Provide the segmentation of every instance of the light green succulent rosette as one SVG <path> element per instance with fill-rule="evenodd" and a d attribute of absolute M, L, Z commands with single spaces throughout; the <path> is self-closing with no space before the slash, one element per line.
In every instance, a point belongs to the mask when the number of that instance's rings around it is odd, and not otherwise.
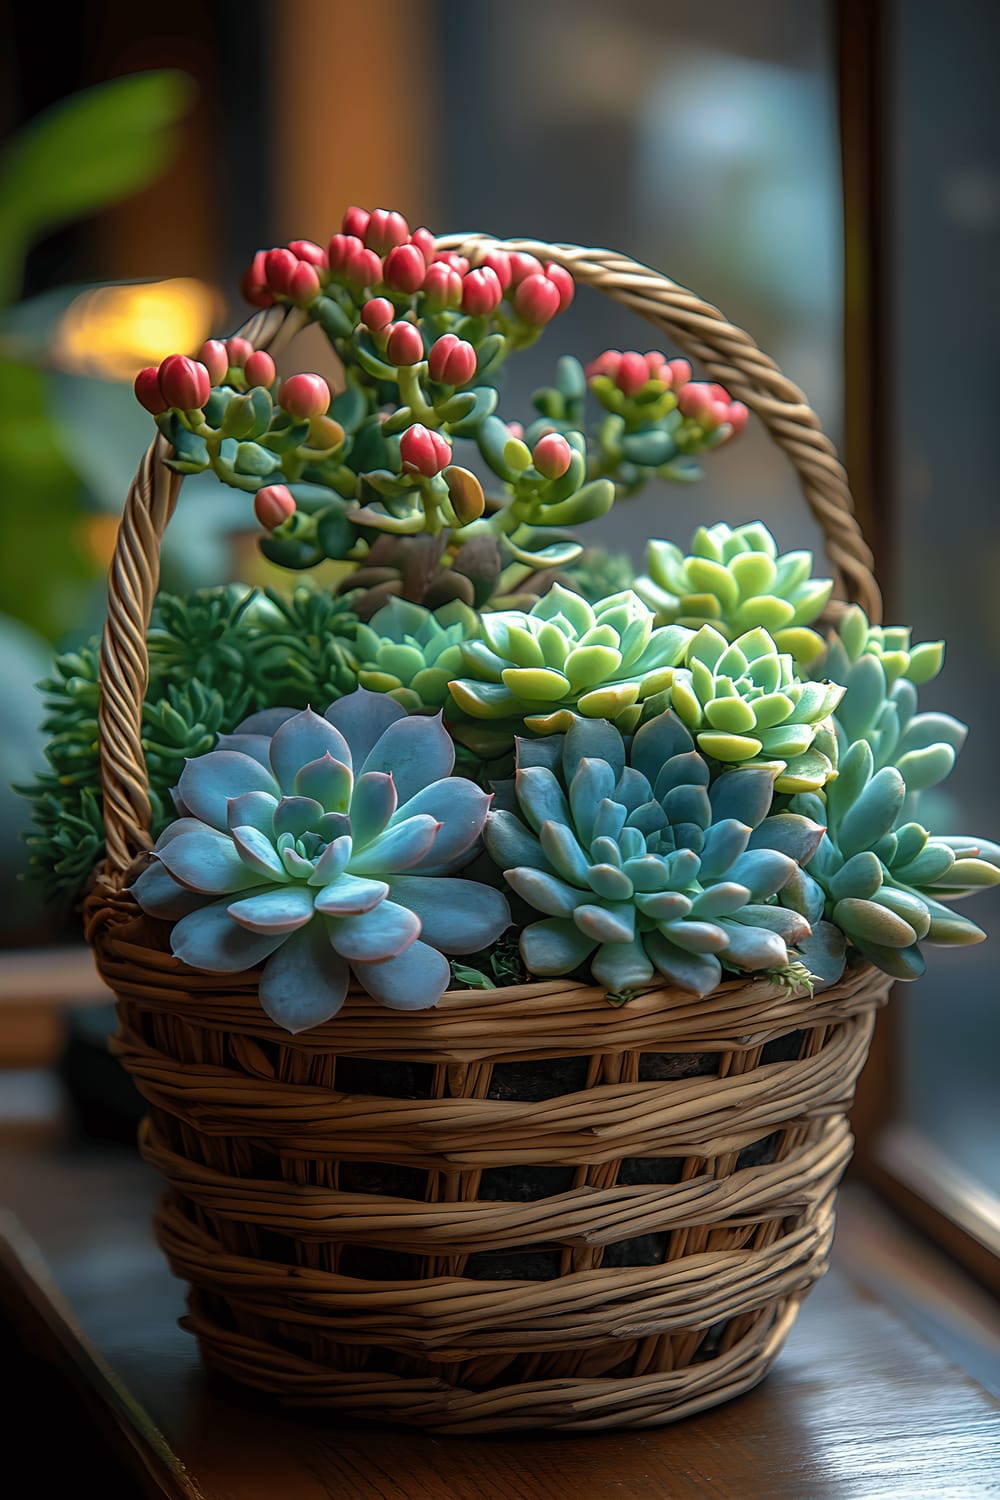
<path fill-rule="evenodd" d="M 641 721 L 643 701 L 669 688 L 692 635 L 682 626 L 656 627 L 652 613 L 632 590 L 624 590 L 595 606 L 556 583 L 527 613 L 506 610 L 482 616 L 482 639 L 462 645 L 466 674 L 451 683 L 451 695 L 465 722 L 452 725 L 455 735 L 473 748 L 488 745 L 481 753 L 496 753 L 500 740 L 509 744 L 522 726 L 544 735 L 569 729 L 575 715 L 610 721 L 627 734 Z"/>
<path fill-rule="evenodd" d="M 399 598 L 393 598 L 368 621 L 357 626 L 354 645 L 359 685 L 370 691 L 387 694 L 410 713 L 440 710 L 449 697 L 449 682 L 463 669 L 462 644 L 479 633 L 479 619 L 476 612 L 457 599 L 433 611 Z"/>
<path fill-rule="evenodd" d="M 708 623 L 730 642 L 758 625 L 769 631 L 780 651 L 789 653 L 799 665 L 806 665 L 823 654 L 823 638 L 810 627 L 829 602 L 833 580 L 812 578 L 813 556 L 808 550 L 779 555 L 775 539 L 760 521 L 733 529 L 723 523 L 695 531 L 688 557 L 673 542 L 650 540 L 647 549 L 647 574 L 636 580 L 635 590 L 654 612 L 658 624 L 678 623 L 696 630 Z"/>
<path fill-rule="evenodd" d="M 732 767 L 766 766 L 776 775 L 775 791 L 789 793 L 817 790 L 836 774 L 836 740 L 829 718 L 845 689 L 830 682 L 803 682 L 797 677 L 791 655 L 781 652 L 768 632 L 760 626 L 730 642 L 712 626 L 706 625 L 690 641 L 683 666 L 676 668 L 669 694 L 670 706 L 693 735 L 701 753 Z"/>

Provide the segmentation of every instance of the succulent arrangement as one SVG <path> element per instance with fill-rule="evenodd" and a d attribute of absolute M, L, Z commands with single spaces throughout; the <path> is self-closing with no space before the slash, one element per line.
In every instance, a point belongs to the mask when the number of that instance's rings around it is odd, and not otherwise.
<path fill-rule="evenodd" d="M 142 727 L 157 843 L 135 873 L 133 896 L 149 917 L 167 922 L 172 952 L 195 969 L 233 973 L 260 966 L 261 1005 L 278 1025 L 297 1031 L 333 1017 L 353 983 L 390 1008 L 431 1007 L 447 989 L 565 976 L 601 987 L 614 1004 L 664 984 L 703 997 L 728 977 L 753 975 L 787 988 L 835 984 L 849 962 L 866 961 L 901 979 L 923 971 L 922 944 L 965 944 L 985 936 L 950 903 L 1000 880 L 1000 848 L 986 840 L 930 833 L 920 822 L 920 797 L 949 773 L 967 730 L 947 714 L 918 710 L 918 691 L 941 670 L 944 645 L 871 624 L 857 606 L 826 618 L 832 587 L 804 550 L 782 554 L 763 524 L 699 527 L 687 553 L 671 541 L 651 540 L 644 570 L 579 540 L 574 529 L 627 501 L 651 478 L 691 481 L 703 457 L 739 437 L 747 408 L 664 353 L 606 350 L 586 366 L 564 356 L 523 423 L 499 415 L 503 365 L 571 304 L 575 284 L 564 267 L 495 248 L 474 265 L 392 211 L 351 209 L 326 247 L 305 240 L 256 254 L 243 285 L 253 307 L 284 304 L 324 332 L 344 372 L 336 394 L 319 374 L 279 377 L 273 358 L 238 335 L 140 372 L 135 384 L 180 474 L 208 471 L 245 495 L 266 557 L 294 575 L 287 589 L 222 588 L 158 600 L 148 634 L 150 673 Z M 77 895 L 101 860 L 103 839 L 97 754 L 98 654 L 94 643 L 60 659 L 47 683 L 48 766 L 35 783 L 31 861 L 55 898 Z M 341 565 L 335 589 L 320 587 L 308 572 L 329 559 Z"/>

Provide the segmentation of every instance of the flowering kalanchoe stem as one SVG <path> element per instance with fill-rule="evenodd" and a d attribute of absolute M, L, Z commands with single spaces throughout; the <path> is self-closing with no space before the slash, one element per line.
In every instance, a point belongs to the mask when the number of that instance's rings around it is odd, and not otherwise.
<path fill-rule="evenodd" d="M 524 927 L 520 946 L 527 970 L 540 976 L 572 973 L 588 962 L 593 979 L 615 995 L 640 989 L 657 978 L 701 996 L 717 987 L 725 969 L 743 973 L 786 967 L 791 961 L 789 950 L 810 936 L 806 918 L 772 903 L 775 895 L 813 854 L 824 830 L 806 817 L 789 813 L 771 816 L 772 776 L 766 769 L 724 773 L 710 786 L 710 768 L 675 715 L 667 712 L 638 729 L 628 751 L 621 734 L 606 722 L 576 719 L 566 734 L 535 741 L 518 740 L 515 782 L 498 788 L 499 807 L 489 814 L 485 838 L 488 852 L 516 894 L 544 917 Z"/>
<path fill-rule="evenodd" d="M 396 1010 L 434 1006 L 450 983 L 450 966 L 443 954 L 477 952 L 496 939 L 511 921 L 502 893 L 455 874 L 475 851 L 491 799 L 469 781 L 453 777 L 454 748 L 439 719 L 410 719 L 390 697 L 359 689 L 328 708 L 326 715 L 277 709 L 250 718 L 216 750 L 187 762 L 176 791 L 183 815 L 157 840 L 154 862 L 137 880 L 133 893 L 145 912 L 173 920 L 171 951 L 193 967 L 217 973 L 241 972 L 263 963 L 259 992 L 264 1011 L 283 1029 L 298 1032 L 333 1017 L 342 1005 L 352 976 L 372 998 Z"/>

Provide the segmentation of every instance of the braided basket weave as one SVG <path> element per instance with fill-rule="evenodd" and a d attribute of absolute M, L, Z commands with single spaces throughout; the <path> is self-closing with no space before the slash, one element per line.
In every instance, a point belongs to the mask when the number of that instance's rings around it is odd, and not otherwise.
<path fill-rule="evenodd" d="M 289 1404 L 459 1433 L 536 1426 L 576 1430 L 669 1423 L 748 1390 L 765 1375 L 830 1251 L 836 1187 L 852 1148 L 845 1115 L 889 981 L 865 965 L 816 997 L 791 996 L 761 980 L 729 981 L 702 1001 L 667 986 L 613 1010 L 599 988 L 559 980 L 491 991 L 450 991 L 431 1012 L 391 1013 L 354 992 L 335 1021 L 293 1037 L 274 1026 L 258 1005 L 255 977 L 195 973 L 170 955 L 168 926 L 142 915 L 126 889 L 148 855 L 150 813 L 139 730 L 147 672 L 145 633 L 157 584 L 160 541 L 180 487 L 159 437 L 145 456 L 127 499 L 113 564 L 102 658 L 100 735 L 108 859 L 87 905 L 88 930 L 101 972 L 117 996 L 120 1027 L 113 1046 L 150 1106 L 141 1148 L 166 1181 L 157 1234 L 175 1272 L 191 1285 L 188 1320 L 208 1365 Z M 758 415 L 795 466 L 806 500 L 822 528 L 841 594 L 880 618 L 880 601 L 841 465 L 801 392 L 721 313 L 653 271 L 614 253 L 517 240 L 506 247 L 538 254 L 646 317 Z M 304 314 L 273 307 L 241 330 L 256 346 L 276 352 L 303 326 Z M 494 241 L 457 235 L 440 243 L 477 260 Z"/>

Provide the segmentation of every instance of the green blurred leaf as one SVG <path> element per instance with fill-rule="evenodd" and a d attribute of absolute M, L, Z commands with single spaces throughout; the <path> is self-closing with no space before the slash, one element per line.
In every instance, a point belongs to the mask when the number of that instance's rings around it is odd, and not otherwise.
<path fill-rule="evenodd" d="M 193 82 L 181 72 L 162 70 L 124 77 L 68 97 L 30 122 L 7 146 L 0 160 L 0 305 L 9 301 L 16 292 L 21 262 L 32 241 L 61 223 L 94 212 L 133 193 L 151 181 L 166 165 L 174 151 L 173 127 L 187 110 L 193 97 Z"/>

